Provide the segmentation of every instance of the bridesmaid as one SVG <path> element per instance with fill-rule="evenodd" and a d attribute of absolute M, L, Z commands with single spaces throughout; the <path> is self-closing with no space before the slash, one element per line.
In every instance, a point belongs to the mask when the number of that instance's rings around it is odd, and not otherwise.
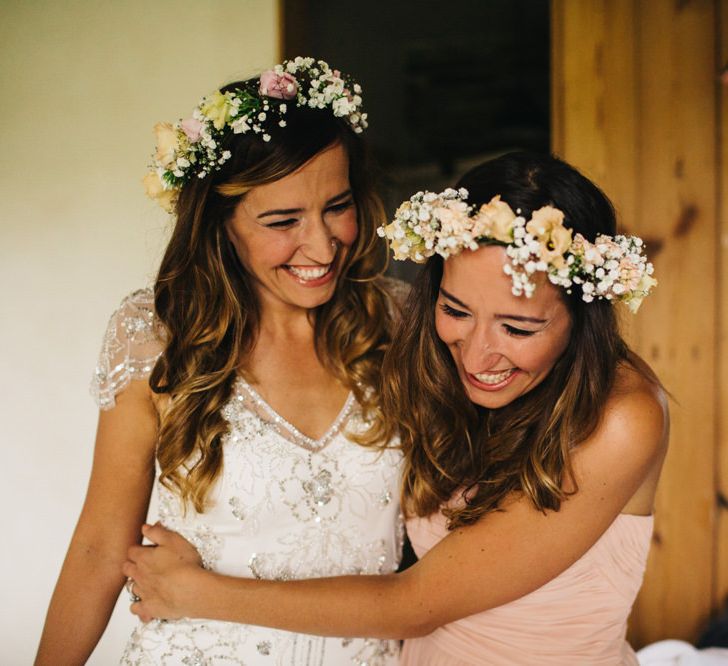
<path fill-rule="evenodd" d="M 159 125 L 155 169 L 146 177 L 148 192 L 174 214 L 175 225 L 153 290 L 141 290 L 126 298 L 109 323 L 94 384 L 101 411 L 88 494 L 50 605 L 36 664 L 84 664 L 103 632 L 125 579 L 120 571 L 130 544 L 139 543 L 138 526 L 146 515 L 152 488 L 156 484 L 162 522 L 194 543 L 209 571 L 227 575 L 289 579 L 361 573 L 391 573 L 398 568 L 403 535 L 398 499 L 400 453 L 356 443 L 378 405 L 377 383 L 382 357 L 390 342 L 400 285 L 381 278 L 386 258 L 374 231 L 383 220 L 381 203 L 371 184 L 361 132 L 367 126 L 358 84 L 321 61 L 299 57 L 250 80 L 234 82 L 206 97 L 186 121 Z M 399 645 L 394 641 L 368 639 L 338 640 L 221 622 L 184 620 L 140 625 L 127 644 L 123 664 L 237 664 L 257 662 L 338 666 L 344 663 L 397 664 Z M 139 598 L 139 586 L 132 580 L 126 583 L 132 600 Z"/>

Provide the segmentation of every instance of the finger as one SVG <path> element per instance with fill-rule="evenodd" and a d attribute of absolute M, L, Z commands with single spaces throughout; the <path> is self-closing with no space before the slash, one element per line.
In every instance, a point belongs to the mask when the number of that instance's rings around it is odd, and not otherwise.
<path fill-rule="evenodd" d="M 130 605 L 130 609 L 131 613 L 137 616 L 142 622 L 146 623 L 154 619 L 144 610 L 142 602 L 135 602 Z"/>
<path fill-rule="evenodd" d="M 146 609 L 143 601 L 132 603 L 130 610 L 132 613 L 138 616 L 141 621 L 145 623 L 149 622 L 154 619 L 155 619 Z"/>
<path fill-rule="evenodd" d="M 142 526 L 142 533 L 148 540 L 157 545 L 163 545 L 168 541 L 171 536 L 176 534 L 176 533 L 165 528 L 162 524 L 158 522 L 153 525 L 146 524 Z"/>
<path fill-rule="evenodd" d="M 139 574 L 138 568 L 134 562 L 129 561 L 125 561 L 122 566 L 122 573 L 128 578 L 135 579 Z"/>

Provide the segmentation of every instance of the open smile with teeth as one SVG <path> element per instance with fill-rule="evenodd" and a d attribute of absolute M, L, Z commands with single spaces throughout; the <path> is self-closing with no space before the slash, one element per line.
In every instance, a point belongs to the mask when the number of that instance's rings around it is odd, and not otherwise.
<path fill-rule="evenodd" d="M 311 281 L 319 279 L 323 277 L 331 270 L 333 263 L 322 266 L 305 267 L 286 265 L 285 268 L 300 280 L 307 281 Z"/>
<path fill-rule="evenodd" d="M 506 380 L 516 372 L 517 368 L 511 368 L 506 370 L 498 372 L 493 372 L 475 373 L 474 376 L 480 383 L 491 385 L 496 385 Z"/>

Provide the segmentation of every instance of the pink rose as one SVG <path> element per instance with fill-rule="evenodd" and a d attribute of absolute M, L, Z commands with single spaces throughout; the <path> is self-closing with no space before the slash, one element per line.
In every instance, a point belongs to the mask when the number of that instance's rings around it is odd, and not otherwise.
<path fill-rule="evenodd" d="M 194 118 L 190 118 L 182 121 L 179 125 L 191 143 L 196 143 L 200 138 L 203 125 L 199 120 Z"/>
<path fill-rule="evenodd" d="M 263 95 L 273 98 L 288 100 L 295 98 L 298 90 L 298 84 L 294 76 L 288 73 L 277 74 L 274 70 L 270 70 L 261 74 L 259 92 Z"/>

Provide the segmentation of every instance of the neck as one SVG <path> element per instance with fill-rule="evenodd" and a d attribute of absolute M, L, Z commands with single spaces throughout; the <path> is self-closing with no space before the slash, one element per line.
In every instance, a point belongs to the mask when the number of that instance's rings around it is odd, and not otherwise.
<path fill-rule="evenodd" d="M 312 313 L 309 309 L 295 307 L 280 303 L 272 304 L 261 301 L 260 336 L 264 336 L 269 340 L 281 339 L 288 340 L 312 339 L 314 330 Z"/>

